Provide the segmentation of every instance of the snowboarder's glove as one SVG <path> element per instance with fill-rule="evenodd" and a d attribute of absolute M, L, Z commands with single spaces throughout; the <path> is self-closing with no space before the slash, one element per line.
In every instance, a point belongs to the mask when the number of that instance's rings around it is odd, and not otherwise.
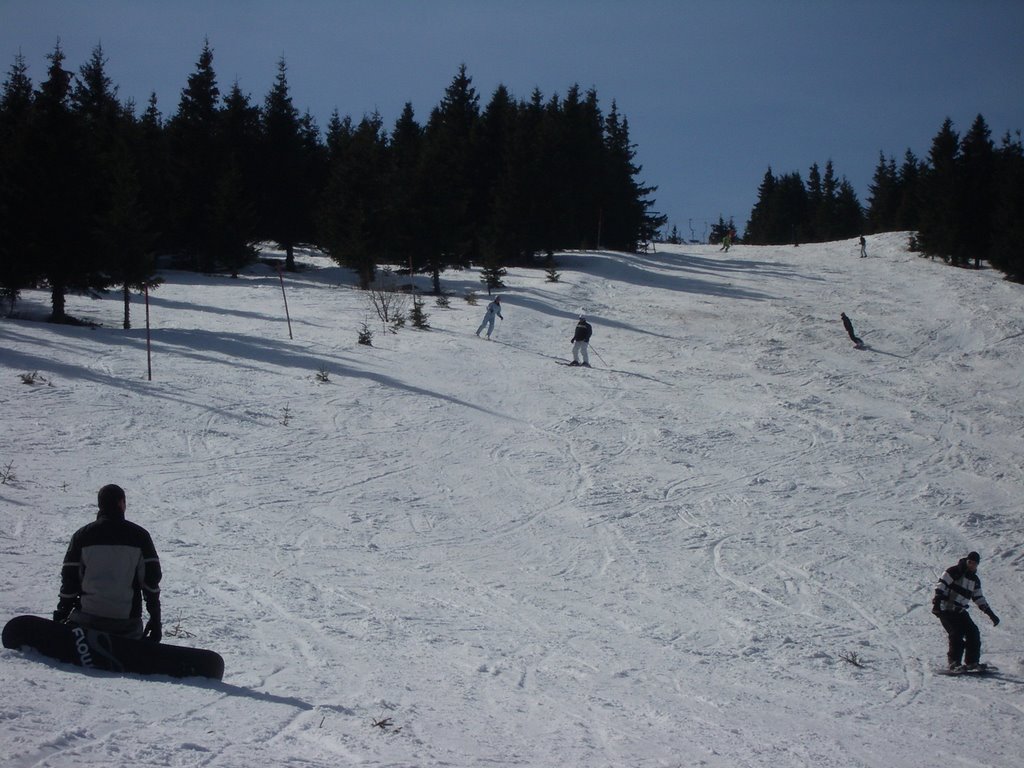
<path fill-rule="evenodd" d="M 159 643 L 162 638 L 162 629 L 160 619 L 151 616 L 144 629 L 143 638 L 148 641 Z"/>
<path fill-rule="evenodd" d="M 1000 622 L 1000 620 L 996 614 L 990 609 L 985 611 L 986 614 L 990 619 L 993 625 L 993 626 L 997 626 Z"/>
<path fill-rule="evenodd" d="M 941 603 L 939 598 L 935 598 L 933 601 L 932 613 L 937 617 L 941 617 L 943 612 L 940 607 Z"/>
<path fill-rule="evenodd" d="M 66 622 L 70 614 L 77 604 L 77 601 L 65 598 L 61 598 L 59 601 L 58 607 L 53 613 L 53 621 L 57 623 L 62 623 Z"/>

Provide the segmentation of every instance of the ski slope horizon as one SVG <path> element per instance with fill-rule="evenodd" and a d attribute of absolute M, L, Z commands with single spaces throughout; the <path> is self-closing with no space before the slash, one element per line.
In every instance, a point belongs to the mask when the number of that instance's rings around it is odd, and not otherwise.
<path fill-rule="evenodd" d="M 300 272 L 283 276 L 294 339 L 290 340 L 278 272 L 261 262 L 235 278 L 169 271 L 150 297 L 153 379 L 147 382 L 144 309 L 134 296 L 131 331 L 121 330 L 121 296 L 69 297 L 68 312 L 98 327 L 48 325 L 46 292 L 24 291 L 17 318 L 0 319 L 0 401 L 7 438 L 0 454 L 1 620 L 25 613 L 48 616 L 56 605 L 61 560 L 72 532 L 93 518 L 97 488 L 112 481 L 126 488 L 129 518 L 150 529 L 161 557 L 165 642 L 212 648 L 226 659 L 222 683 L 84 672 L 22 652 L 0 649 L 0 749 L 10 766 L 722 766 L 1017 766 L 1024 751 L 1024 545 L 1020 504 L 1024 487 L 1024 289 L 991 270 L 957 270 L 906 251 L 907 232 L 870 236 L 865 260 L 854 241 L 787 246 L 662 245 L 653 254 L 557 253 L 559 282 L 547 282 L 544 270 L 509 269 L 494 341 L 474 337 L 488 300 L 477 269 L 444 273 L 449 308 L 424 297 L 430 329 L 383 333 L 352 273 L 313 252 L 299 255 Z M 941 677 L 946 637 L 929 608 L 938 575 L 970 550 L 980 551 L 983 591 L 1003 622 L 996 628 L 972 608 L 982 633 L 983 659 L 1000 666 L 1002 678 Z M 580 308 L 594 326 L 591 370 L 563 367 Z M 868 348 L 854 350 L 838 317 L 845 310 Z M 356 343 L 363 322 L 374 331 L 373 347 Z"/>

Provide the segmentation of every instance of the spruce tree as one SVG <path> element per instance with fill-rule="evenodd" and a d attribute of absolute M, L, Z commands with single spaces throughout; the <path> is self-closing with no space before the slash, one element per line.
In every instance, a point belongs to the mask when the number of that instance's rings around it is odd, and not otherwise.
<path fill-rule="evenodd" d="M 213 52 L 207 40 L 204 45 L 193 73 L 188 77 L 186 86 L 182 91 L 177 112 L 167 124 L 168 148 L 171 160 L 171 190 L 168 225 L 170 242 L 173 248 L 187 254 L 194 269 L 213 271 L 216 267 L 215 234 L 212 216 L 214 197 L 222 171 L 223 149 L 221 140 L 219 106 L 220 92 L 213 67 Z"/>
<path fill-rule="evenodd" d="M 993 195 L 993 186 L 995 174 L 995 150 L 990 131 L 983 117 L 979 114 L 961 142 L 959 159 L 957 215 L 957 231 L 953 254 L 957 263 L 965 264 L 972 258 L 976 267 L 980 266 L 980 259 L 988 259 L 991 250 Z"/>
<path fill-rule="evenodd" d="M 621 250 L 634 251 L 639 241 L 647 242 L 654 239 L 657 232 L 667 221 L 667 217 L 651 211 L 654 201 L 647 198 L 658 188 L 644 185 L 637 179 L 643 168 L 635 163 L 636 147 L 630 140 L 628 119 L 620 113 L 614 99 L 604 124 L 605 144 L 601 207 L 603 224 L 602 228 L 604 244 L 608 247 Z"/>
<path fill-rule="evenodd" d="M 95 235 L 99 247 L 105 255 L 105 270 L 111 284 L 121 287 L 123 305 L 123 329 L 131 329 L 130 308 L 130 292 L 156 283 L 153 247 L 156 239 L 150 224 L 148 213 L 142 205 L 142 189 L 131 152 L 126 142 L 122 141 L 113 147 L 108 157 L 106 172 L 108 176 L 109 194 L 107 204 L 96 220 Z"/>
<path fill-rule="evenodd" d="M 286 270 L 295 271 L 294 249 L 308 229 L 305 222 L 308 189 L 304 183 L 305 156 L 298 111 L 293 104 L 288 83 L 286 62 L 283 58 L 278 61 L 278 73 L 273 87 L 266 96 L 263 112 L 264 147 L 261 154 L 264 164 L 264 172 L 261 187 L 263 193 L 260 208 L 260 216 L 264 229 L 264 236 L 276 242 L 286 252 Z"/>
<path fill-rule="evenodd" d="M 758 189 L 757 199 L 752 210 L 745 231 L 745 240 L 752 244 L 765 244 L 769 242 L 777 182 L 770 165 L 763 177 Z"/>
<path fill-rule="evenodd" d="M 474 180 L 476 189 L 472 214 L 478 220 L 482 252 L 488 257 L 494 257 L 506 264 L 514 263 L 521 257 L 522 245 L 514 219 L 519 214 L 512 177 L 511 155 L 514 150 L 514 139 L 517 123 L 517 107 L 507 88 L 500 84 L 483 112 L 479 122 L 475 147 L 476 158 Z"/>
<path fill-rule="evenodd" d="M 428 268 L 431 274 L 434 294 L 441 294 L 440 274 L 447 266 L 462 265 L 475 256 L 474 245 L 480 241 L 471 215 L 471 200 L 475 187 L 473 177 L 474 142 L 479 113 L 479 98 L 464 64 L 446 89 L 441 102 L 432 112 L 425 129 L 421 171 L 433 186 L 429 199 L 424 201 L 424 233 L 428 247 Z"/>
<path fill-rule="evenodd" d="M 911 150 L 907 148 L 903 162 L 898 171 L 899 201 L 896 213 L 895 226 L 896 230 L 915 230 L 919 229 L 920 217 L 921 180 L 925 168 L 924 164 L 914 154 Z"/>
<path fill-rule="evenodd" d="M 30 231 L 28 224 L 30 220 L 29 199 L 24 192 L 34 175 L 29 153 L 33 100 L 32 85 L 24 57 L 18 53 L 3 85 L 0 97 L 0 231 L 3 235 L 0 239 L 0 297 L 8 303 L 9 311 L 13 312 L 20 291 L 33 281 L 35 273 L 35 261 L 29 257 Z"/>
<path fill-rule="evenodd" d="M 957 227 L 958 171 L 960 140 L 951 120 L 947 117 L 938 133 L 933 139 L 928 158 L 928 168 L 924 171 L 921 181 L 919 245 L 926 254 L 951 259 L 955 248 Z"/>
<path fill-rule="evenodd" d="M 37 264 L 51 291 L 51 322 L 74 322 L 65 312 L 66 293 L 106 287 L 90 253 L 82 254 L 81 237 L 96 224 L 90 216 L 94 209 L 86 197 L 88 190 L 84 177 L 88 173 L 85 129 L 71 107 L 72 73 L 64 68 L 65 55 L 59 43 L 47 58 L 50 63 L 46 79 L 35 94 L 31 132 L 27 150 L 29 161 L 34 164 L 33 174 L 22 191 L 26 198 L 29 231 L 27 253 Z"/>
<path fill-rule="evenodd" d="M 992 266 L 1004 272 L 1010 280 L 1024 283 L 1024 144 L 1019 130 L 1012 136 L 1008 133 L 1004 136 L 996 154 L 996 171 L 994 180 L 995 198 L 992 219 L 992 236 L 989 259 Z"/>
<path fill-rule="evenodd" d="M 324 195 L 320 229 L 326 250 L 336 262 L 354 270 L 358 275 L 360 287 L 368 290 L 375 277 L 381 241 L 385 235 L 387 223 L 385 182 L 387 178 L 385 160 L 386 139 L 380 114 L 364 117 L 353 130 L 350 122 L 342 122 L 332 117 L 328 141 L 331 151 L 329 177 Z"/>
<path fill-rule="evenodd" d="M 429 186 L 420 174 L 420 160 L 422 153 L 423 129 L 416 120 L 412 105 L 407 102 L 391 133 L 386 152 L 385 213 L 387 218 L 382 246 L 385 258 L 390 262 L 407 265 L 413 274 L 426 268 L 426 258 L 419 226 L 425 201 L 429 193 Z"/>
<path fill-rule="evenodd" d="M 887 158 L 880 152 L 878 162 L 869 189 L 869 196 L 867 216 L 867 232 L 882 232 L 897 229 L 897 214 L 902 197 L 898 172 L 894 157 Z"/>

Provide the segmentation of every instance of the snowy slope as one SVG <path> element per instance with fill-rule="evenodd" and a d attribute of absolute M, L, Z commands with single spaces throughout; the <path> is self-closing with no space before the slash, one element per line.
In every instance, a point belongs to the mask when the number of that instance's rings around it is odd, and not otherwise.
<path fill-rule="evenodd" d="M 544 271 L 511 270 L 494 342 L 472 335 L 485 310 L 460 298 L 480 285 L 477 270 L 446 274 L 451 309 L 426 304 L 431 330 L 382 334 L 349 273 L 310 255 L 301 274 L 286 277 L 294 340 L 289 340 L 278 275 L 262 265 L 238 280 L 173 272 L 151 297 L 154 380 L 147 381 L 142 306 L 133 306 L 134 330 L 121 331 L 119 299 L 71 299 L 69 311 L 103 327 L 58 327 L 22 319 L 0 321 L 0 466 L 10 478 L 0 486 L 0 619 L 55 608 L 60 563 L 71 531 L 92 518 L 96 488 L 113 481 L 127 488 L 129 517 L 150 528 L 163 560 L 166 641 L 213 647 L 227 659 L 223 683 L 87 674 L 19 652 L 0 650 L 0 752 L 9 766 L 858 766 L 1017 766 L 1024 749 L 1024 541 L 1021 500 L 1024 495 L 1024 290 L 991 271 L 958 271 L 905 252 L 906 234 L 870 237 L 867 260 L 852 242 L 786 247 L 661 246 L 652 254 L 559 254 L 560 283 L 546 283 Z M 980 550 L 986 595 L 1004 622 L 996 629 L 980 616 L 985 658 L 1001 666 L 1005 679 L 951 679 L 934 674 L 945 655 L 945 637 L 929 610 L 936 576 L 970 549 Z M 585 307 L 594 328 L 594 370 L 565 368 L 577 307 Z M 869 349 L 853 350 L 838 320 L 848 313 Z M 45 294 L 28 292 L 22 315 L 46 314 Z M 373 348 L 355 343 L 363 320 L 377 329 Z"/>

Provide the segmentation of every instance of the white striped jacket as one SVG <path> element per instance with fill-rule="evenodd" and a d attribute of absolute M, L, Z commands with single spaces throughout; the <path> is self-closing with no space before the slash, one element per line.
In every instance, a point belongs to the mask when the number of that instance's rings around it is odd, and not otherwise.
<path fill-rule="evenodd" d="M 935 593 L 934 604 L 941 611 L 960 613 L 967 610 L 972 599 L 984 613 L 988 613 L 991 609 L 982 592 L 981 581 L 977 575 L 969 572 L 966 566 L 966 559 L 961 559 L 957 564 L 947 569 L 940 577 Z"/>

